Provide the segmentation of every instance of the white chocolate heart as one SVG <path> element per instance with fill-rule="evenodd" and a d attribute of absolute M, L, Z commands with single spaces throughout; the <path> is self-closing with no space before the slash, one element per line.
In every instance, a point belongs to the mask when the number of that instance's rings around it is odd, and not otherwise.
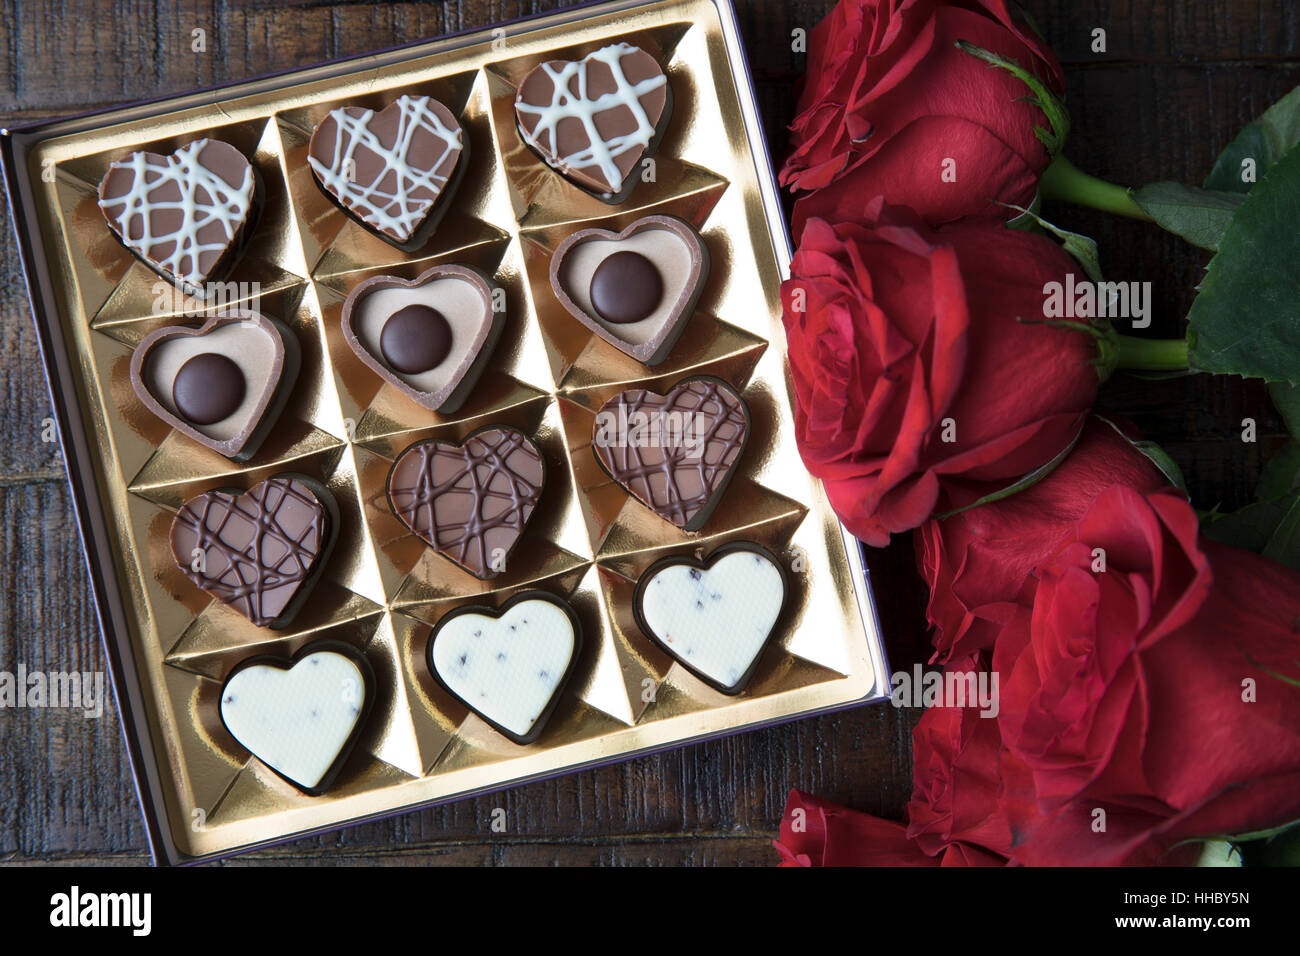
<path fill-rule="evenodd" d="M 226 682 L 221 699 L 221 717 L 231 735 L 265 764 L 309 793 L 315 790 L 342 755 L 366 706 L 367 679 L 357 662 L 343 653 L 321 650 L 301 657 L 290 669 L 268 664 L 254 664 L 241 668 Z"/>
<path fill-rule="evenodd" d="M 769 557 L 748 548 L 731 550 L 703 569 L 690 562 L 667 563 L 652 571 L 638 590 L 638 608 L 643 624 L 662 645 L 687 666 L 728 693 L 740 689 L 772 631 L 784 603 L 785 585 L 782 573 Z"/>
<path fill-rule="evenodd" d="M 578 639 L 572 617 L 555 601 L 530 597 L 507 606 L 498 618 L 477 612 L 454 614 L 440 623 L 429 655 L 436 675 L 449 690 L 482 716 L 519 739 L 528 738 L 554 698 L 575 654 Z"/>

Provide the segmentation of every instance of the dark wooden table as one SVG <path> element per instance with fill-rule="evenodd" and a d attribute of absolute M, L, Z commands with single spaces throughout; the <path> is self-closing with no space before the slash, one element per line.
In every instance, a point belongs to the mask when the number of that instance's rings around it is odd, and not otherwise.
<path fill-rule="evenodd" d="M 663 754 L 247 855 L 239 861 L 557 864 L 767 864 L 776 858 L 770 847 L 789 787 L 805 788 L 882 816 L 901 818 L 911 790 L 910 732 L 920 712 L 878 705 Z M 0 125 L 12 125 L 231 81 L 565 6 L 554 2 L 283 2 L 272 0 L 64 2 L 2 0 Z M 1074 127 L 1066 150 L 1081 167 L 1116 182 L 1199 181 L 1236 130 L 1300 81 L 1300 11 L 1291 0 L 1031 0 L 1027 6 L 1066 65 Z M 0 233 L 0 508 L 4 538 L 0 553 L 0 670 L 102 670 L 104 665 L 61 460 L 40 434 L 50 408 L 8 222 Z M 0 862 L 146 862 L 149 858 L 114 710 L 95 722 L 61 711 L 0 710 Z M 1282 435 L 1282 425 L 1259 384 L 1204 376 L 1149 383 L 1120 375 L 1104 386 L 1102 404 L 1127 415 L 1170 451 L 1185 471 L 1196 505 L 1235 507 L 1247 501 L 1263 460 Z M 1150 226 L 1065 207 L 1047 208 L 1049 219 L 1098 238 L 1109 279 L 1152 280 L 1158 298 L 1151 335 L 1176 335 L 1207 257 Z M 737 0 L 769 134 L 779 154 L 792 110 L 791 84 L 803 69 L 804 56 L 791 51 L 791 30 L 811 27 L 832 5 L 829 1 Z M 904 537 L 870 561 L 892 664 L 900 669 L 928 656 L 923 620 L 924 589 L 915 571 L 910 539 Z M 508 832 L 491 833 L 490 812 L 499 805 L 507 810 Z M 191 53 L 191 30 L 207 30 L 208 53 Z M 1241 422 L 1257 419 L 1259 442 L 1243 444 Z M 1107 53 L 1091 53 L 1092 30 L 1107 30 Z"/>

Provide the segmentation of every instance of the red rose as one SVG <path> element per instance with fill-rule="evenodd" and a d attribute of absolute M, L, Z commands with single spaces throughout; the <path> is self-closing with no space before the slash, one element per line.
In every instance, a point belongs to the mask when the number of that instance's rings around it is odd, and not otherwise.
<path fill-rule="evenodd" d="M 1300 574 L 1250 553 L 1198 538 L 1197 515 L 1183 498 L 1165 491 L 1146 495 L 1120 485 L 1102 492 L 1079 519 L 1067 541 L 1037 569 L 1032 609 L 1013 615 L 997 639 L 993 665 L 1001 680 L 999 723 L 1005 748 L 1026 768 L 1023 774 L 1006 773 L 1006 804 L 1015 833 L 1012 857 L 1018 862 L 1065 862 L 1111 863 L 1195 837 L 1246 832 L 1284 824 L 1300 817 L 1300 687 L 1295 683 L 1300 653 Z M 1095 831 L 1097 807 L 1106 809 L 1105 831 Z"/>
<path fill-rule="evenodd" d="M 999 805 L 1001 741 L 996 711 L 982 717 L 979 708 L 950 706 L 928 708 L 913 732 L 913 768 L 914 790 L 908 809 L 908 835 L 929 856 L 951 851 L 962 855 L 971 864 L 991 865 L 1004 863 L 1010 851 L 1012 836 L 1008 819 Z M 949 670 L 976 675 L 982 668 L 978 656 L 955 662 Z"/>
<path fill-rule="evenodd" d="M 932 232 L 907 211 L 875 202 L 864 224 L 809 222 L 782 292 L 800 452 L 811 473 L 822 479 L 833 507 L 851 531 L 871 545 L 885 545 L 890 534 L 917 527 L 940 506 L 962 507 L 1051 461 L 1075 439 L 1098 389 L 1097 346 L 1089 335 L 1043 323 L 1044 285 L 1075 271 L 1072 261 L 1055 243 L 1041 236 L 991 225 L 960 225 Z"/>
<path fill-rule="evenodd" d="M 847 808 L 801 791 L 791 789 L 780 828 L 780 839 L 773 841 L 783 867 L 916 866 L 967 866 L 1002 865 L 1000 858 L 977 847 L 954 843 L 928 856 L 918 843 L 909 838 L 907 829 L 901 824 Z"/>
<path fill-rule="evenodd" d="M 916 538 L 918 566 L 931 591 L 926 615 L 934 629 L 935 661 L 941 662 L 991 648 L 1009 613 L 1005 605 L 1020 593 L 1030 572 L 1073 530 L 1073 526 L 1101 491 L 1117 483 L 1146 494 L 1168 486 L 1168 479 L 1114 426 L 1094 416 L 1088 419 L 1079 441 L 1063 462 L 1042 480 L 1013 495 L 922 526 Z"/>
<path fill-rule="evenodd" d="M 792 131 L 792 152 L 781 173 L 781 184 L 810 194 L 795 206 L 795 232 L 810 218 L 858 219 L 866 201 L 883 194 L 890 203 L 909 205 L 935 226 L 970 215 L 1002 220 L 1014 215 L 993 201 L 1029 206 L 1051 155 L 1035 133 L 1035 127 L 1051 128 L 1041 109 L 1025 100 L 1032 94 L 1022 79 L 956 48 L 962 40 L 1013 61 L 1037 77 L 1057 96 L 1065 90 L 1061 66 L 1045 43 L 1012 15 L 1005 0 L 842 0 L 810 35 L 808 67 Z"/>
<path fill-rule="evenodd" d="M 780 839 L 773 843 L 781 857 L 781 866 L 921 866 L 938 865 L 939 861 L 927 856 L 908 838 L 902 825 L 843 807 L 831 802 L 797 790 L 790 790 L 780 829 Z"/>

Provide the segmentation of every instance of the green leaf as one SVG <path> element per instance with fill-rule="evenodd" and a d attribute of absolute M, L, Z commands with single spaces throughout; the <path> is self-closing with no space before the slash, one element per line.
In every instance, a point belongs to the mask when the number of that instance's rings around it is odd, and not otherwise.
<path fill-rule="evenodd" d="M 1286 382 L 1274 382 L 1269 385 L 1269 394 L 1276 408 L 1282 416 L 1288 432 L 1293 437 L 1300 437 L 1300 388 Z"/>
<path fill-rule="evenodd" d="M 1300 251 L 1300 149 L 1292 149 L 1246 197 L 1223 238 L 1189 313 L 1188 341 L 1190 364 L 1204 371 L 1291 382 L 1300 380 Z"/>
<path fill-rule="evenodd" d="M 1258 119 L 1245 127 L 1219 157 L 1204 184 L 1205 189 L 1219 190 L 1244 194 L 1249 192 L 1256 181 L 1263 178 L 1270 168 L 1295 146 L 1300 144 L 1300 88 L 1298 86 L 1267 109 Z M 1243 172 L 1250 170 L 1247 161 L 1253 162 L 1254 180 L 1243 180 Z"/>
<path fill-rule="evenodd" d="M 1234 845 L 1224 840 L 1210 840 L 1202 843 L 1202 851 L 1195 865 L 1199 867 L 1242 867 L 1242 855 Z"/>
<path fill-rule="evenodd" d="M 1026 220 L 1033 223 L 1056 236 L 1061 242 L 1063 247 L 1080 265 L 1088 279 L 1096 284 L 1105 281 L 1100 267 L 1098 246 L 1095 240 L 1086 235 L 1069 231 L 1055 225 L 1042 217 L 1036 209 L 1037 197 L 1029 209 L 1014 204 L 1002 203 L 1005 207 L 1018 210 L 1022 214 L 1007 224 L 1009 228 L 1028 228 L 1023 224 Z"/>
<path fill-rule="evenodd" d="M 1094 410 L 1094 417 L 1111 427 L 1117 434 L 1150 460 L 1172 485 L 1187 495 L 1187 488 L 1181 469 L 1171 456 L 1155 442 L 1143 439 L 1135 440 L 1115 422 Z"/>
<path fill-rule="evenodd" d="M 1134 447 L 1148 458 L 1162 473 L 1172 485 L 1187 495 L 1187 488 L 1185 479 L 1178 464 L 1163 448 L 1154 442 L 1146 440 L 1130 441 Z"/>
<path fill-rule="evenodd" d="M 1244 196 L 1231 192 L 1209 190 L 1174 182 L 1159 182 L 1131 191 L 1131 199 L 1162 228 L 1201 248 L 1215 252 L 1236 211 L 1244 200 Z"/>
<path fill-rule="evenodd" d="M 1300 496 L 1293 495 L 1280 501 L 1290 501 L 1289 506 L 1260 553 L 1265 557 L 1283 564 L 1294 570 L 1300 570 Z"/>
<path fill-rule="evenodd" d="M 1227 514 L 1213 513 L 1205 517 L 1202 522 L 1202 533 L 1210 539 L 1256 553 L 1262 553 L 1269 542 L 1274 532 L 1286 516 L 1297 496 L 1293 495 L 1265 501 L 1259 501 Z"/>
<path fill-rule="evenodd" d="M 1300 828 L 1293 825 L 1279 830 L 1266 838 L 1242 843 L 1239 848 L 1246 866 L 1300 866 Z"/>
<path fill-rule="evenodd" d="M 1047 476 L 1066 459 L 1077 443 L 1082 434 L 1082 428 L 1061 452 L 1048 462 L 1023 476 L 1011 484 L 997 491 L 992 492 L 969 504 L 945 513 L 934 515 L 936 519 L 942 520 L 983 505 L 1004 499 L 1037 483 Z"/>
<path fill-rule="evenodd" d="M 997 54 L 964 40 L 957 40 L 955 46 L 964 52 L 984 61 L 992 67 L 1003 69 L 1020 79 L 1028 88 L 1032 96 L 1024 97 L 1026 101 L 1038 107 L 1048 119 L 1050 130 L 1039 126 L 1034 127 L 1035 135 L 1053 157 L 1060 153 L 1070 128 L 1070 116 L 1063 103 L 1038 77 L 1019 65 L 1018 61 Z"/>
<path fill-rule="evenodd" d="M 1201 532 L 1210 539 L 1256 553 L 1300 572 L 1300 492 L 1293 492 L 1282 497 L 1253 503 L 1229 514 L 1214 513 L 1203 519 Z"/>
<path fill-rule="evenodd" d="M 1300 443 L 1291 438 L 1267 462 L 1254 493 L 1255 499 L 1263 501 L 1282 497 L 1300 489 Z"/>

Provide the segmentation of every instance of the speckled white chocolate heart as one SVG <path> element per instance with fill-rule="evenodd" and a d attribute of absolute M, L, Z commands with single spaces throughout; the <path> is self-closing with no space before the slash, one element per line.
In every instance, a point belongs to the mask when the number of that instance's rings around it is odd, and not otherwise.
<path fill-rule="evenodd" d="M 785 587 L 783 575 L 771 558 L 758 551 L 740 547 L 723 554 L 703 569 L 693 562 L 669 562 L 651 570 L 637 591 L 638 612 L 643 624 L 661 645 L 699 675 L 727 693 L 741 689 L 773 629 L 784 603 Z"/>
<path fill-rule="evenodd" d="M 237 670 L 224 686 L 221 699 L 221 717 L 228 731 L 258 759 L 307 792 L 314 792 L 341 757 L 366 706 L 367 681 L 359 664 L 346 654 L 323 650 L 307 654 L 287 669 L 270 663 L 250 665 Z"/>
<path fill-rule="evenodd" d="M 556 601 L 530 597 L 507 606 L 498 618 L 477 612 L 456 614 L 444 620 L 437 629 L 430 654 L 433 669 L 446 688 L 481 715 L 521 741 L 530 737 L 562 683 L 575 653 L 578 639 L 572 618 Z"/>

